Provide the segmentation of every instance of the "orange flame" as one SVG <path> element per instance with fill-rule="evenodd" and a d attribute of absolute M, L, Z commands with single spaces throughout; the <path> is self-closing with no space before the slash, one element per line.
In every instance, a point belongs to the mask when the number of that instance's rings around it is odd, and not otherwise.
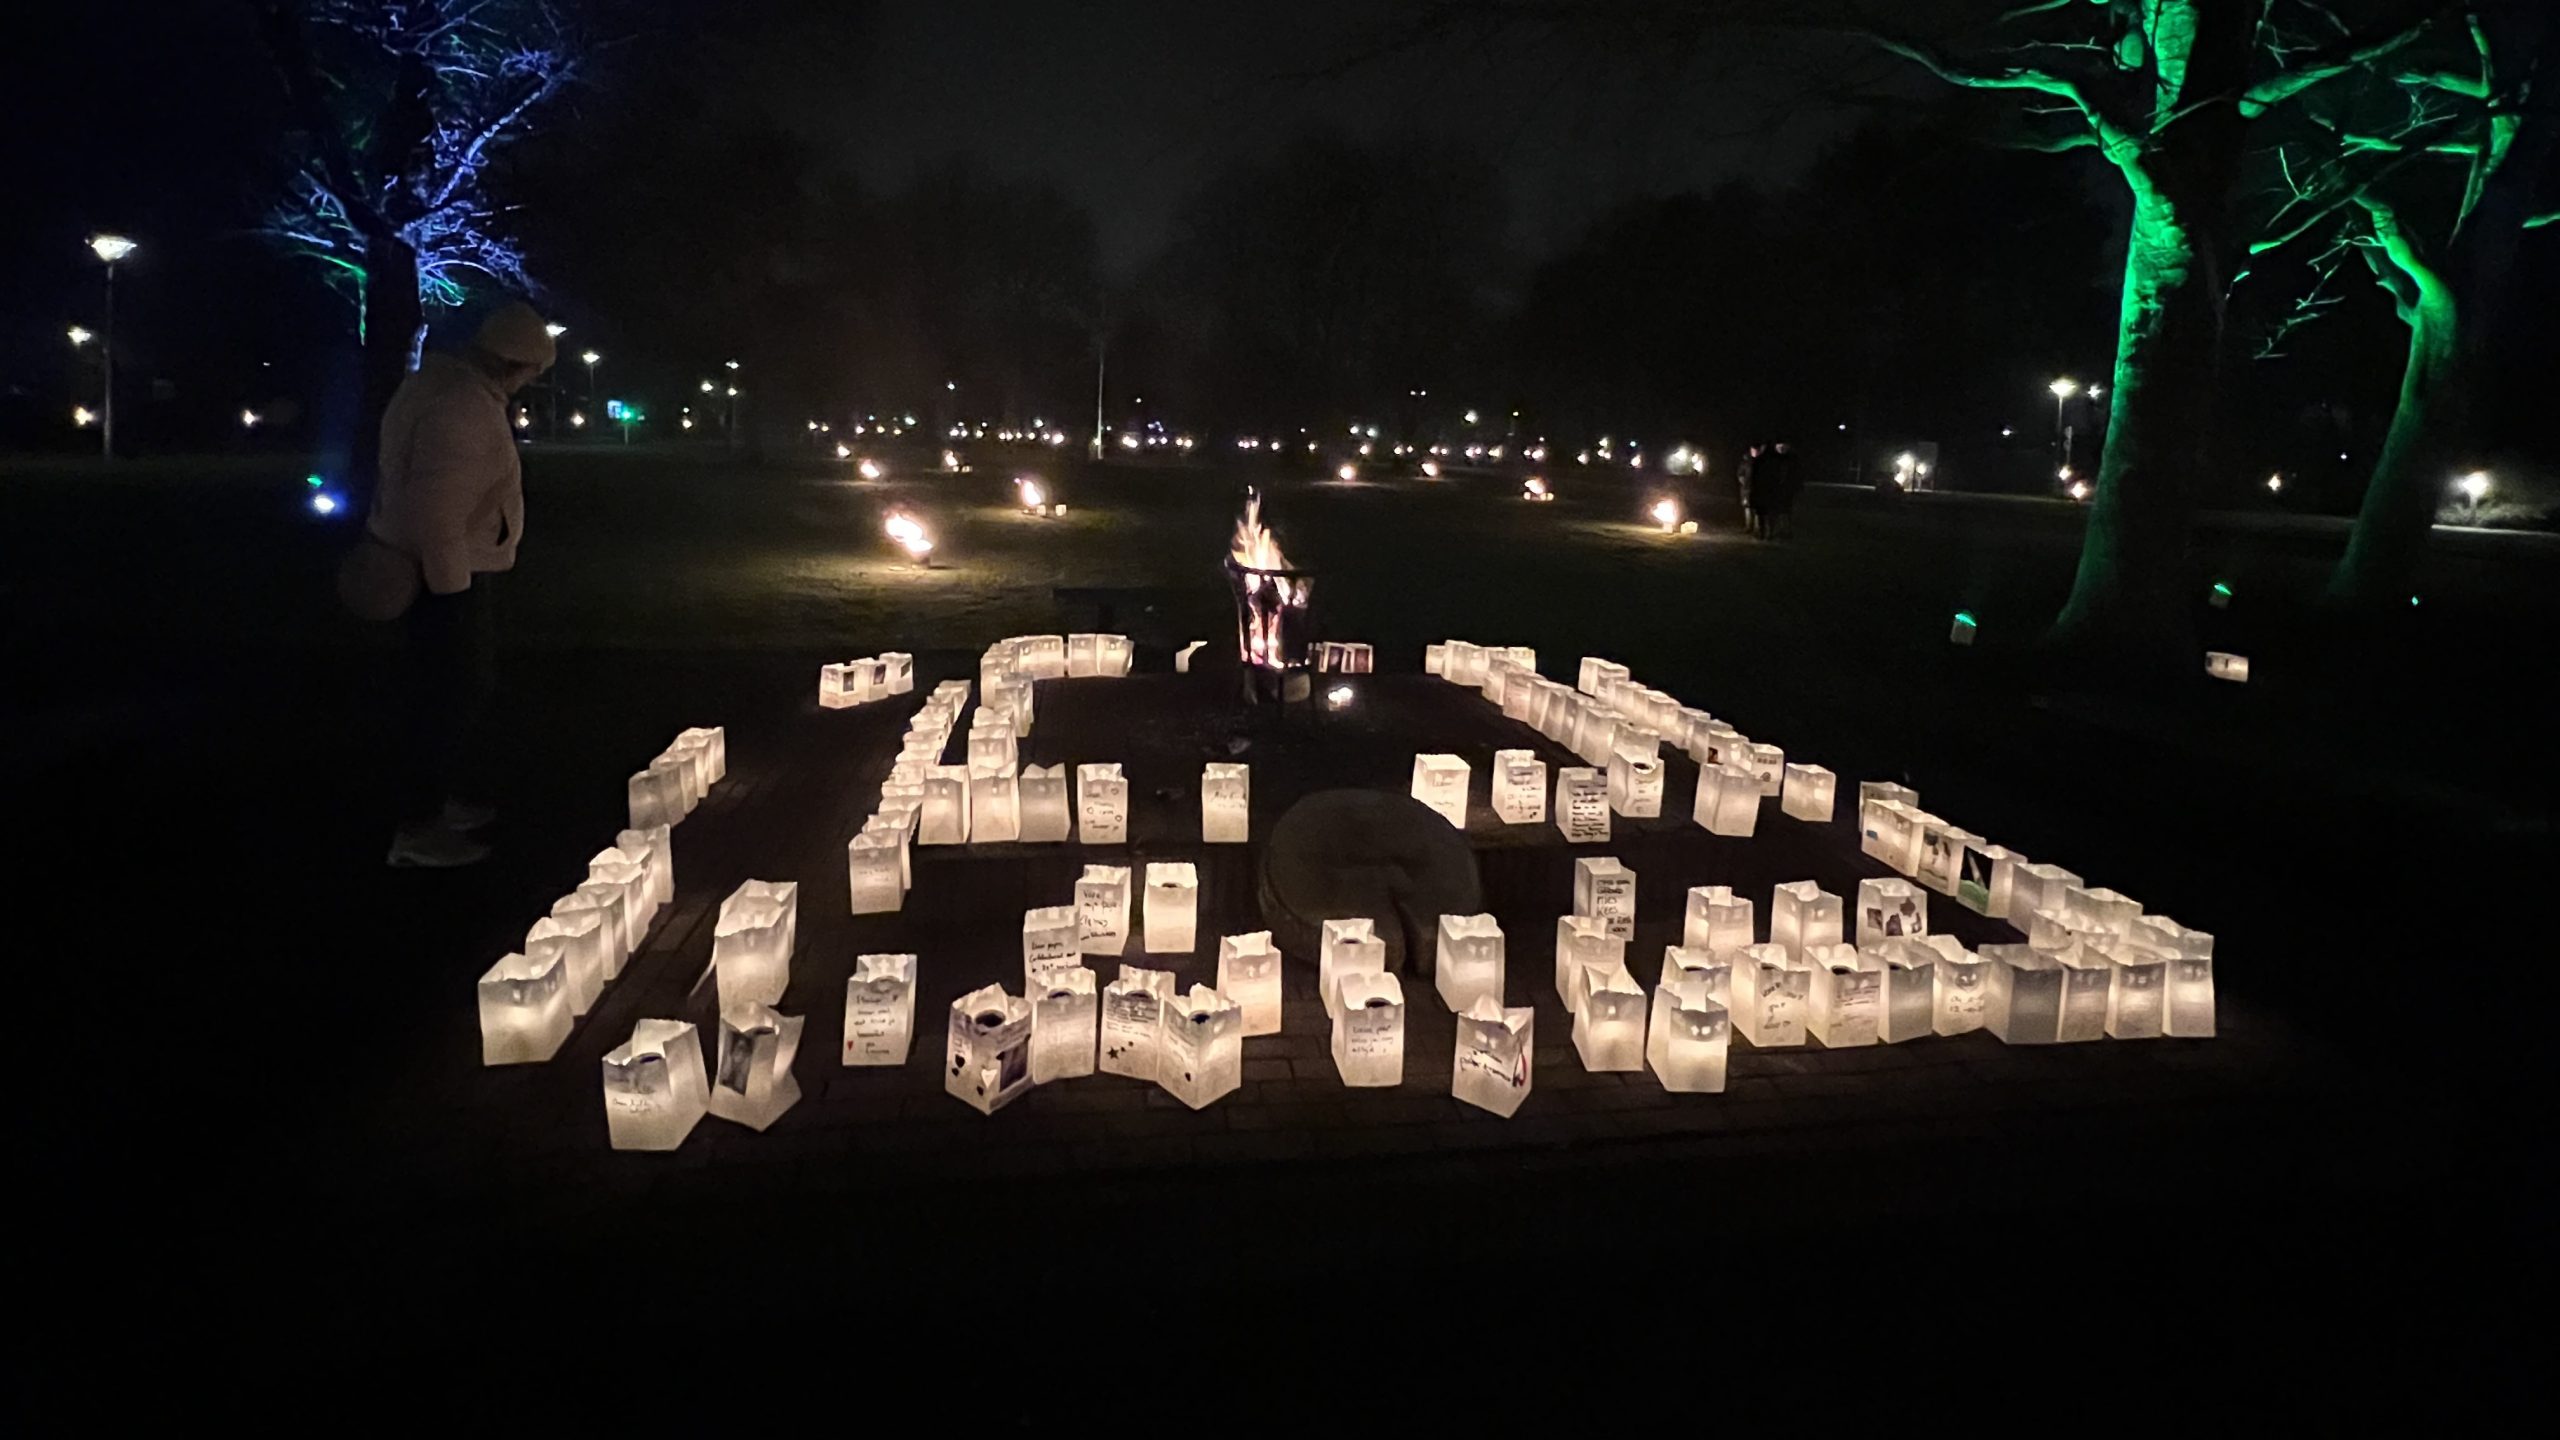
<path fill-rule="evenodd" d="M 1259 570 L 1285 570 L 1291 567 L 1271 531 L 1262 524 L 1259 516 L 1260 498 L 1257 492 L 1249 492 L 1245 510 L 1236 527 L 1230 553 L 1239 566 Z"/>

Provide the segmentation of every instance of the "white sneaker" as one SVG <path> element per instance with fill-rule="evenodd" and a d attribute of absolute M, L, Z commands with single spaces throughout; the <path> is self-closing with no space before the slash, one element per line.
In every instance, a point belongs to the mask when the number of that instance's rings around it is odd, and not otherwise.
<path fill-rule="evenodd" d="M 491 854 L 489 847 L 443 825 L 402 825 L 396 832 L 385 862 L 392 868 L 459 868 L 479 863 Z"/>

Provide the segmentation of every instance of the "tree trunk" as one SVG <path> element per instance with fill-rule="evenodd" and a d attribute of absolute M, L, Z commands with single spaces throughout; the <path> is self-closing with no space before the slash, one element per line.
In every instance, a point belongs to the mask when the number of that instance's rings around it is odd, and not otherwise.
<path fill-rule="evenodd" d="M 2193 649 L 2188 557 L 2189 483 L 2203 463 L 2225 315 L 2222 257 L 2197 217 L 2207 214 L 2211 198 L 2174 196 L 2152 181 L 2137 178 L 2107 433 L 2074 587 L 2047 640 L 2054 650 L 2164 671 L 2184 666 Z"/>
<path fill-rule="evenodd" d="M 409 245 L 396 235 L 379 235 L 368 238 L 362 339 L 360 401 L 349 442 L 350 465 L 346 483 L 358 507 L 369 502 L 378 476 L 381 422 L 394 391 L 415 366 L 424 331 L 423 307 L 419 295 L 416 255 Z"/>
<path fill-rule="evenodd" d="M 2461 309 L 2442 285 L 2434 285 L 2411 307 L 2408 350 L 2398 402 L 2346 548 L 2329 581 L 2327 600 L 2347 610 L 2377 610 L 2408 595 L 2447 476 L 2458 453 L 2466 388 L 2462 378 Z"/>
<path fill-rule="evenodd" d="M 2473 393 L 2484 377 L 2486 333 L 2505 311 L 2537 185 L 2556 139 L 2553 123 L 2528 116 L 2441 254 L 2427 255 L 2418 236 L 2404 230 L 2398 208 L 2379 196 L 2366 203 L 2385 256 L 2411 287 L 2402 309 L 2412 327 L 2399 402 L 2344 553 L 2331 577 L 2325 598 L 2340 609 L 2369 611 L 2401 604 L 2411 592 L 2437 505 L 2473 443 Z"/>

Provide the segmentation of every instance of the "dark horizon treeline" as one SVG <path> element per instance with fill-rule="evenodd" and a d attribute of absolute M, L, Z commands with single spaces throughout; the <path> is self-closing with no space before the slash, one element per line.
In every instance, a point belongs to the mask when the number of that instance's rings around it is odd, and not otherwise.
<path fill-rule="evenodd" d="M 1501 167 L 1464 139 L 1303 131 L 1230 162 L 1191 190 L 1155 256 L 1124 276 L 1105 273 L 1092 214 L 1058 186 L 963 159 L 864 185 L 821 146 L 772 123 L 740 125 L 698 89 L 671 85 L 636 103 L 596 104 L 529 138 L 500 182 L 549 310 L 570 324 L 559 378 L 566 405 L 587 398 L 579 351 L 599 349 L 598 393 L 644 403 L 659 438 L 737 360 L 746 427 L 764 443 L 788 444 L 807 422 L 910 412 L 928 424 L 1046 422 L 1082 442 L 1094 422 L 1096 348 L 1107 349 L 1106 422 L 1160 419 L 1216 449 L 1238 434 L 1334 433 L 1353 420 L 1413 439 L 1456 438 L 1462 409 L 1484 414 L 1483 435 L 1546 436 L 1560 460 L 1602 435 L 1702 445 L 1724 474 L 1743 445 L 1787 438 L 1805 448 L 1817 478 L 1843 478 L 1913 443 L 1938 443 L 1943 477 L 1969 489 L 2038 489 L 2052 480 L 2053 376 L 2110 384 L 2123 224 L 2089 160 L 2000 149 L 1960 102 L 1882 116 L 1833 145 L 1791 185 L 1652 195 L 1618 205 L 1558 254 L 1515 254 Z M 237 239 L 202 257 L 161 246 L 125 293 L 129 377 L 177 376 L 175 404 L 127 391 L 129 441 L 143 448 L 320 444 L 351 402 L 352 314 L 308 272 Z M 2365 286 L 2266 363 L 2247 360 L 2248 335 L 2290 297 L 2240 290 L 2221 459 L 2203 494 L 2251 499 L 2268 469 L 2287 471 L 2287 504 L 2347 509 L 2389 413 L 2400 355 L 2386 296 Z M 68 445 L 47 385 L 7 425 Z M 2073 404 L 2079 460 L 2094 461 L 2101 406 Z M 205 277 L 183 301 L 166 283 L 183 265 Z M 231 422 L 248 405 L 274 422 L 248 437 Z M 439 317 L 445 336 L 471 322 L 468 310 Z"/>
<path fill-rule="evenodd" d="M 1312 129 L 1229 163 L 1191 192 L 1158 253 L 1126 277 L 1104 273 L 1092 215 L 1059 188 L 960 159 L 867 187 L 788 134 L 695 124 L 665 108 L 533 144 L 516 177 L 529 247 L 562 314 L 611 356 L 615 383 L 664 418 L 735 358 L 761 438 L 786 442 L 805 422 L 913 412 L 924 424 L 1045 422 L 1083 441 L 1094 422 L 1096 348 L 1107 351 L 1106 423 L 1160 419 L 1214 447 L 1239 434 L 1325 435 L 1356 421 L 1411 439 L 1456 438 L 1461 411 L 1478 409 L 1490 435 L 1542 436 L 1566 452 L 1604 436 L 1705 446 L 1722 471 L 1746 444 L 1792 439 L 1830 479 L 1924 441 L 1940 445 L 1942 473 L 1968 489 L 2039 489 L 2053 480 L 2053 377 L 2110 385 L 2124 221 L 2078 161 L 1998 147 L 1953 105 L 1873 121 L 1828 149 L 1795 184 L 1653 195 L 1616 206 L 1563 252 L 1537 259 L 1511 253 L 1500 168 L 1460 139 L 1372 140 Z M 2387 299 L 2354 293 L 2276 359 L 2231 365 L 2225 445 L 2207 494 L 2248 497 L 2271 468 L 2288 472 L 2288 503 L 2346 508 L 2388 415 L 2397 371 Z M 2240 346 L 2290 298 L 2272 291 L 2235 295 Z M 2070 404 L 2080 464 L 2094 461 L 2103 405 Z"/>

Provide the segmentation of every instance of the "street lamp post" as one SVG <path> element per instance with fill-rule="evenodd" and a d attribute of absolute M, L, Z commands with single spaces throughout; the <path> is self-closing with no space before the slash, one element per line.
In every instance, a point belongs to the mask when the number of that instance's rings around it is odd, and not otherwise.
<path fill-rule="evenodd" d="M 2064 425 L 2065 421 L 2064 407 L 2068 398 L 2081 387 L 2067 376 L 2052 381 L 2048 388 L 2056 401 L 2055 446 L 2058 468 L 2068 468 L 2070 458 Z"/>
<path fill-rule="evenodd" d="M 1105 382 L 1107 371 L 1107 335 L 1098 334 L 1096 341 L 1096 381 L 1093 436 L 1090 447 L 1091 458 L 1098 462 L 1103 458 L 1105 451 Z"/>
<path fill-rule="evenodd" d="M 724 368 L 729 372 L 731 379 L 725 390 L 724 429 L 728 445 L 734 450 L 737 443 L 736 419 L 739 390 L 735 383 L 735 376 L 741 367 L 737 360 L 729 359 L 724 362 Z"/>
<path fill-rule="evenodd" d="M 102 460 L 111 463 L 114 456 L 115 412 L 115 328 L 114 281 L 117 264 L 137 249 L 135 241 L 113 234 L 99 234 L 87 242 L 105 267 L 105 303 L 102 342 Z"/>
<path fill-rule="evenodd" d="M 546 426 L 546 438 L 555 442 L 558 434 L 558 404 L 559 388 L 558 371 L 556 365 L 542 378 L 548 401 L 548 412 Z M 545 324 L 546 334 L 555 341 L 566 332 L 568 327 L 555 322 Z"/>
<path fill-rule="evenodd" d="M 602 358 L 599 352 L 590 349 L 583 352 L 580 357 L 586 368 L 588 377 L 586 410 L 592 412 L 596 406 L 596 369 Z"/>

